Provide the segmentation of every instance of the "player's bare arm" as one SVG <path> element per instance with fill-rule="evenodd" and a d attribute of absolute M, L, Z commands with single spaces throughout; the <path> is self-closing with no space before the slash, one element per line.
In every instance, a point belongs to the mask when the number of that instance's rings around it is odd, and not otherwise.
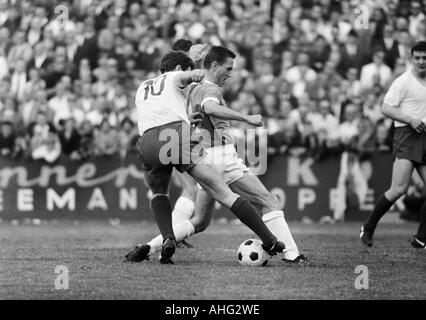
<path fill-rule="evenodd" d="M 186 71 L 177 75 L 175 78 L 175 84 L 180 88 L 184 88 L 186 87 L 193 82 L 200 83 L 204 80 L 204 71 L 199 69 L 197 69 L 190 71 Z"/>
<path fill-rule="evenodd" d="M 384 103 L 381 110 L 382 110 L 383 114 L 389 117 L 394 120 L 404 123 L 411 126 L 417 133 L 426 132 L 426 126 L 423 122 L 422 119 L 417 119 L 410 116 L 401 111 L 400 108 Z"/>
<path fill-rule="evenodd" d="M 263 126 L 263 119 L 261 115 L 245 115 L 241 113 L 226 107 L 220 105 L 215 101 L 209 100 L 204 103 L 204 112 L 210 116 L 222 119 L 229 120 L 243 121 L 248 123 L 259 127 Z"/>

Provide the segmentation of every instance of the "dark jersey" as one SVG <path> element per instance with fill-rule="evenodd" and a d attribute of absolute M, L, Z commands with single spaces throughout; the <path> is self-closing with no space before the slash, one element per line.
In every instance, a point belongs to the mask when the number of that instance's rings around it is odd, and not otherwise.
<path fill-rule="evenodd" d="M 202 115 L 202 122 L 200 126 L 205 131 L 203 134 L 208 132 L 210 139 L 203 137 L 202 140 L 203 146 L 208 147 L 219 145 L 233 144 L 233 140 L 231 130 L 230 121 L 213 117 L 205 113 L 204 108 L 205 101 L 216 101 L 219 105 L 227 107 L 219 87 L 215 84 L 209 81 L 204 81 L 204 83 L 195 85 L 190 88 L 188 99 L 193 112 L 200 112 Z"/>

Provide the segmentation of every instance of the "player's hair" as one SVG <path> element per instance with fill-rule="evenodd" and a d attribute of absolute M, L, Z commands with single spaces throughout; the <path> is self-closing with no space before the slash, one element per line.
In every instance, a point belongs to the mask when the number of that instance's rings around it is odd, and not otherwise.
<path fill-rule="evenodd" d="M 161 73 L 163 73 L 168 72 L 173 70 L 179 65 L 181 66 L 182 70 L 186 70 L 189 69 L 187 68 L 194 69 L 194 63 L 186 54 L 181 51 L 170 51 L 172 52 L 167 53 L 162 59 L 160 63 L 160 69 Z"/>
<path fill-rule="evenodd" d="M 212 46 L 208 52 L 204 59 L 203 65 L 205 69 L 210 69 L 211 66 L 213 62 L 217 62 L 219 65 L 223 64 L 226 60 L 228 58 L 232 58 L 233 60 L 236 56 L 236 54 L 232 51 L 222 46 Z"/>
<path fill-rule="evenodd" d="M 190 49 L 193 44 L 193 42 L 189 40 L 185 39 L 179 39 L 173 44 L 172 49 L 172 50 L 177 51 L 182 51 L 186 53 L 188 53 Z"/>
<path fill-rule="evenodd" d="M 426 41 L 419 41 L 415 43 L 411 49 L 411 54 L 413 57 L 414 52 L 426 52 Z"/>

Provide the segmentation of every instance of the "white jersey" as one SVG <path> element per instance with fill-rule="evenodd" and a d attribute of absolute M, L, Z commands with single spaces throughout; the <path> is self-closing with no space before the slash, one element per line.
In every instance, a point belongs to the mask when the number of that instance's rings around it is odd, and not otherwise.
<path fill-rule="evenodd" d="M 395 79 L 395 80 L 390 87 L 384 98 L 384 103 L 401 109 L 401 111 L 410 116 L 417 119 L 422 119 L 426 120 L 426 86 L 421 83 L 412 73 L 411 68 Z M 407 126 L 406 124 L 395 120 L 394 123 L 395 127 Z"/>
<path fill-rule="evenodd" d="M 183 71 L 178 71 L 174 72 L 168 72 L 161 75 L 156 78 L 144 81 L 138 89 L 136 94 L 135 103 L 138 115 L 138 124 L 139 134 L 141 135 L 148 129 L 169 123 L 179 121 L 184 121 L 190 124 L 186 109 L 186 99 L 184 89 L 179 88 L 175 82 L 175 77 Z"/>

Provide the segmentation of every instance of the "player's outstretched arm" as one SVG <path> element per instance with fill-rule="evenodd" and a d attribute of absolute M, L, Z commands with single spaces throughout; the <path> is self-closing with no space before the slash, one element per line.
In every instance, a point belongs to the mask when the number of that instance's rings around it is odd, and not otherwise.
<path fill-rule="evenodd" d="M 199 83 L 203 81 L 204 79 L 204 71 L 199 69 L 197 69 L 190 71 L 186 71 L 178 74 L 175 78 L 175 83 L 178 87 L 182 89 L 186 87 L 190 84 L 194 82 L 198 82 Z"/>
<path fill-rule="evenodd" d="M 381 110 L 384 115 L 387 116 L 392 119 L 406 124 L 411 126 L 413 129 L 419 133 L 424 132 L 426 132 L 426 124 L 421 120 L 423 119 L 416 119 L 402 112 L 400 108 L 384 103 Z"/>
<path fill-rule="evenodd" d="M 263 119 L 261 115 L 245 115 L 241 113 L 226 107 L 219 105 L 216 101 L 209 100 L 204 103 L 204 112 L 209 115 L 220 119 L 231 120 L 242 121 L 257 126 L 263 126 Z"/>

